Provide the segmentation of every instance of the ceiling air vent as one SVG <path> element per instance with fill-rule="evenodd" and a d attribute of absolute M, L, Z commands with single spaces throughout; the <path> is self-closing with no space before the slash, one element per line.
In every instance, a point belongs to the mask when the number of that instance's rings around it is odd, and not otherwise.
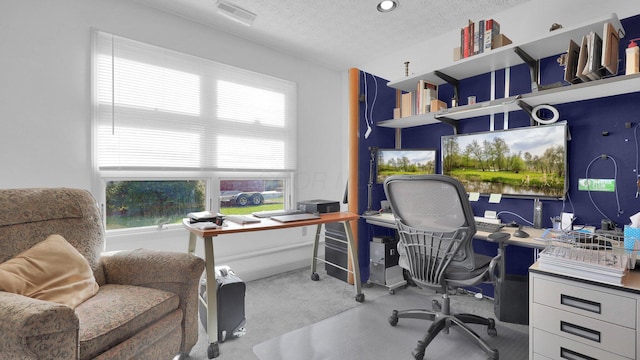
<path fill-rule="evenodd" d="M 218 1 L 217 6 L 217 10 L 219 14 L 224 16 L 230 19 L 240 23 L 246 26 L 251 26 L 256 16 L 256 14 L 232 4 L 225 1 Z"/>

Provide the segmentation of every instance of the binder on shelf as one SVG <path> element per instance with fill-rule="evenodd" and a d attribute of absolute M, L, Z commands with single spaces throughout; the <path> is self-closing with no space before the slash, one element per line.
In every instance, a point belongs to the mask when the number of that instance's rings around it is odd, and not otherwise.
<path fill-rule="evenodd" d="M 585 67 L 583 70 L 583 74 L 591 80 L 599 80 L 602 76 L 601 66 L 602 50 L 602 40 L 598 34 L 592 31 L 587 36 L 587 51 L 588 55 Z"/>
<path fill-rule="evenodd" d="M 576 75 L 577 71 L 578 60 L 580 49 L 578 45 L 572 40 L 570 40 L 569 45 L 565 59 L 565 67 L 564 80 L 568 82 L 573 84 L 582 82 Z"/>
<path fill-rule="evenodd" d="M 618 32 L 610 22 L 604 23 L 602 42 L 602 55 L 601 66 L 611 75 L 617 75 L 618 71 L 619 53 L 619 43 L 620 41 Z"/>
<path fill-rule="evenodd" d="M 587 76 L 583 74 L 586 66 L 588 57 L 587 42 L 587 36 L 583 36 L 580 47 L 578 59 L 575 76 L 579 78 L 582 81 L 586 82 L 590 80 Z"/>

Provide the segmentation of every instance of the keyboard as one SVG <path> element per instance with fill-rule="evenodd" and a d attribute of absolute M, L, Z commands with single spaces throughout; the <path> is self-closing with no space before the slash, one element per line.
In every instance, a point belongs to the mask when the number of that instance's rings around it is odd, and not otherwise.
<path fill-rule="evenodd" d="M 259 218 L 269 218 L 274 216 L 291 215 L 300 214 L 305 213 L 301 210 L 295 209 L 288 209 L 286 210 L 279 210 L 263 211 L 253 212 L 252 215 Z"/>
<path fill-rule="evenodd" d="M 500 223 L 492 223 L 480 221 L 475 221 L 476 229 L 477 231 L 481 231 L 491 233 L 496 232 L 501 230 L 505 225 Z"/>

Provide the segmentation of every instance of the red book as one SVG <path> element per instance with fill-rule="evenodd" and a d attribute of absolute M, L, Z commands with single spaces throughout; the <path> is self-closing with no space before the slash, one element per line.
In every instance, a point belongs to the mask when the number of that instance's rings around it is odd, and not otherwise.
<path fill-rule="evenodd" d="M 464 38 L 462 47 L 463 49 L 463 58 L 465 58 L 469 57 L 469 47 L 470 39 L 469 32 L 470 28 L 471 27 L 467 26 L 463 28 L 464 34 Z"/>

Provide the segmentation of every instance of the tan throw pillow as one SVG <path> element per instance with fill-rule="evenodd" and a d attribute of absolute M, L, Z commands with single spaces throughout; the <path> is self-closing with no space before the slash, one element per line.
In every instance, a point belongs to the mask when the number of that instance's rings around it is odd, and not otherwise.
<path fill-rule="evenodd" d="M 74 308 L 97 293 L 99 288 L 89 264 L 82 254 L 81 254 L 60 235 L 52 235 L 48 238 L 0 265 L 0 291 L 10 292 L 46 301 L 56 302 Z"/>

